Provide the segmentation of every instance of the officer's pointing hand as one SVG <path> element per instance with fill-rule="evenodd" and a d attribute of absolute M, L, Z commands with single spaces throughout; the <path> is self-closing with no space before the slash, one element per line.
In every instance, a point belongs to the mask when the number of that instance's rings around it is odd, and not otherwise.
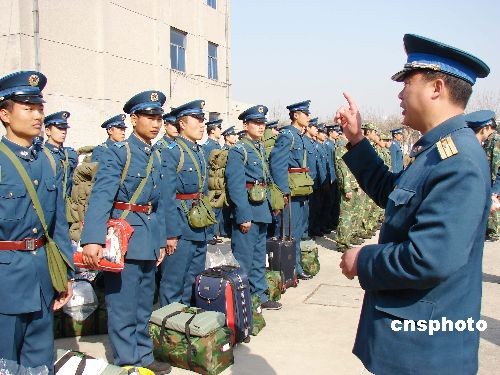
<path fill-rule="evenodd" d="M 239 225 L 239 228 L 242 233 L 248 233 L 249 230 L 252 224 L 250 220 Z"/>
<path fill-rule="evenodd" d="M 343 94 L 347 101 L 348 105 L 341 106 L 336 112 L 335 116 L 334 121 L 342 125 L 344 135 L 353 146 L 354 145 L 361 141 L 364 138 L 361 129 L 361 116 L 359 112 L 356 104 L 351 96 L 345 91 Z"/>
<path fill-rule="evenodd" d="M 98 264 L 100 260 L 102 257 L 102 246 L 99 244 L 88 244 L 83 247 L 83 261 L 84 263 L 92 268 L 96 269 L 98 268 Z"/>

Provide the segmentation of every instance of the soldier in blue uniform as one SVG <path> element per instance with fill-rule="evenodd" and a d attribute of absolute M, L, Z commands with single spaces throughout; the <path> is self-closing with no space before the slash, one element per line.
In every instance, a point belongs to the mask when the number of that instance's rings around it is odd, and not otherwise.
<path fill-rule="evenodd" d="M 167 256 L 161 267 L 162 271 L 160 290 L 160 302 L 162 306 L 175 302 L 181 302 L 187 305 L 193 305 L 193 286 L 195 277 L 204 270 L 207 248 L 208 230 L 207 226 L 201 227 L 191 226 L 188 220 L 189 213 L 192 208 L 201 203 L 200 198 L 208 192 L 208 178 L 206 161 L 202 147 L 196 143 L 202 139 L 205 130 L 203 109 L 205 101 L 201 100 L 196 100 L 180 106 L 172 111 L 171 115 L 176 117 L 176 125 L 180 134 L 174 142 L 161 152 L 162 166 L 164 177 L 162 184 L 162 199 L 165 203 L 165 223 L 167 243 L 167 254 L 176 249 L 172 255 Z"/>
<path fill-rule="evenodd" d="M 442 375 L 475 374 L 478 369 L 479 332 L 474 323 L 472 329 L 456 329 L 458 322 L 478 321 L 480 316 L 482 277 L 482 256 L 490 201 L 489 170 L 483 150 L 465 121 L 463 113 L 476 79 L 489 75 L 489 68 L 483 61 L 461 50 L 421 36 L 407 34 L 403 37 L 408 61 L 391 79 L 405 84 L 399 96 L 403 110 L 403 124 L 423 134 L 409 153 L 414 161 L 400 174 L 391 173 L 362 134 L 360 127 L 360 115 L 352 98 L 345 93 L 349 105 L 340 108 L 336 114 L 350 143 L 348 152 L 343 157 L 362 187 L 378 205 L 385 208 L 385 218 L 378 243 L 348 250 L 343 254 L 341 264 L 342 272 L 351 279 L 357 276 L 365 294 L 357 335 L 353 350 L 368 370 L 376 374 L 438 374 Z M 447 324 L 431 334 L 427 329 L 403 330 L 402 321 L 421 321 L 429 328 L 429 319 L 442 323 L 444 319 L 452 321 L 453 329 Z"/>
<path fill-rule="evenodd" d="M 403 156 L 402 147 L 403 135 L 402 128 L 392 129 L 391 132 L 393 139 L 391 145 L 389 149 L 390 151 L 392 171 L 395 173 L 398 173 L 403 170 Z"/>
<path fill-rule="evenodd" d="M 327 139 L 327 132 L 325 124 L 318 124 L 318 133 L 316 142 L 316 146 L 318 157 L 319 182 L 320 182 L 319 195 L 316 208 L 315 209 L 315 225 L 321 235 L 329 234 L 331 231 L 328 227 L 328 221 L 330 218 L 331 207 L 329 201 L 329 193 L 331 177 L 330 176 L 331 161 L 329 160 L 330 152 L 325 143 Z"/>
<path fill-rule="evenodd" d="M 95 147 L 92 153 L 91 162 L 99 162 L 106 149 L 110 147 L 116 142 L 121 142 L 125 140 L 125 130 L 127 127 L 125 123 L 126 115 L 124 114 L 120 114 L 112 117 L 105 121 L 100 127 L 106 129 L 108 135 L 108 139 L 103 143 Z"/>
<path fill-rule="evenodd" d="M 230 126 L 229 128 L 225 129 L 222 133 L 222 135 L 224 139 L 224 145 L 221 149 L 228 150 L 238 141 L 238 138 L 234 126 Z"/>
<path fill-rule="evenodd" d="M 240 139 L 245 136 L 246 132 L 243 130 L 241 130 L 236 133 L 238 138 L 239 139 Z"/>
<path fill-rule="evenodd" d="M 325 207 L 324 211 L 326 216 L 323 228 L 323 232 L 327 234 L 332 232 L 336 226 L 335 211 L 336 191 L 337 191 L 334 158 L 335 143 L 334 132 L 336 135 L 333 125 L 325 125 L 326 134 L 327 136 L 325 140 L 324 145 L 327 151 L 327 160 L 329 180 L 325 188 L 324 195 Z"/>
<path fill-rule="evenodd" d="M 279 189 L 286 195 L 286 201 L 292 205 L 292 235 L 296 240 L 296 270 L 299 278 L 303 280 L 311 279 L 311 276 L 304 272 L 300 263 L 300 241 L 304 232 L 303 218 L 305 214 L 305 203 L 309 196 L 292 196 L 288 178 L 289 173 L 308 173 L 305 157 L 306 152 L 302 133 L 308 125 L 309 121 L 309 110 L 310 100 L 302 102 L 286 106 L 290 113 L 291 124 L 282 128 L 271 153 L 269 162 L 272 176 Z M 285 228 L 289 228 L 286 224 L 289 215 L 282 214 L 285 224 Z"/>
<path fill-rule="evenodd" d="M 205 123 L 208 137 L 205 143 L 202 145 L 204 154 L 206 159 L 207 165 L 210 157 L 211 152 L 214 150 L 221 150 L 222 148 L 219 141 L 221 137 L 222 133 L 222 119 L 217 119 Z M 215 212 L 218 223 L 213 225 L 209 228 L 209 238 L 208 243 L 214 245 L 223 241 L 218 237 L 223 234 L 221 232 L 220 234 L 219 225 L 223 220 L 222 215 L 222 210 L 219 208 L 214 208 L 214 213 Z"/>
<path fill-rule="evenodd" d="M 311 237 L 322 236 L 322 234 L 316 226 L 315 217 L 318 207 L 317 207 L 320 185 L 320 181 L 317 146 L 316 138 L 318 133 L 318 117 L 309 120 L 309 122 L 303 137 L 304 145 L 306 153 L 307 165 L 310 177 L 314 180 L 313 192 L 308 199 L 304 201 L 304 209 L 303 222 L 304 230 L 301 240 L 307 240 Z"/>
<path fill-rule="evenodd" d="M 67 120 L 70 116 L 70 113 L 66 111 L 62 111 L 46 116 L 44 121 L 45 127 L 45 132 L 47 136 L 47 140 L 44 145 L 44 152 L 50 161 L 51 167 L 55 175 L 61 170 L 62 172 L 62 180 L 65 199 L 71 195 L 72 181 L 73 172 L 78 163 L 78 155 L 74 149 L 63 145 L 67 135 L 67 129 L 70 127 Z"/>
<path fill-rule="evenodd" d="M 0 119 L 7 133 L 0 142 L 0 331 L 2 335 L 0 342 L 0 358 L 14 361 L 26 367 L 48 366 L 49 374 L 53 374 L 54 352 L 53 321 L 52 311 L 60 308 L 72 297 L 72 282 L 73 272 L 71 268 L 59 275 L 66 291 L 56 292 L 50 275 L 45 244 L 47 240 L 40 220 L 35 210 L 30 196 L 17 169 L 9 158 L 9 154 L 24 167 L 40 201 L 49 235 L 56 243 L 72 268 L 73 255 L 66 221 L 62 187 L 60 178 L 61 170 L 55 177 L 46 155 L 42 153 L 35 153 L 32 147 L 33 138 L 39 135 L 43 125 L 44 111 L 42 91 L 46 83 L 46 76 L 35 71 L 19 71 L 0 78 Z"/>
<path fill-rule="evenodd" d="M 260 140 L 264 133 L 266 117 L 269 108 L 260 104 L 247 109 L 239 115 L 238 119 L 242 121 L 246 134 L 236 145 L 229 150 L 228 159 L 225 174 L 227 182 L 227 188 L 231 202 L 232 218 L 232 229 L 231 246 L 233 253 L 243 272 L 248 275 L 251 293 L 260 297 L 261 307 L 265 309 L 280 309 L 282 304 L 269 300 L 266 294 L 267 284 L 265 276 L 266 262 L 266 246 L 267 226 L 272 220 L 270 202 L 270 194 L 267 186 L 271 179 L 263 145 Z M 252 189 L 261 191 L 264 195 L 252 194 Z"/>
<path fill-rule="evenodd" d="M 121 366 L 130 365 L 146 367 L 158 374 L 170 373 L 170 365 L 155 361 L 152 352 L 152 342 L 148 332 L 148 323 L 152 311 L 156 267 L 162 260 L 165 254 L 164 245 L 164 215 L 159 206 L 162 177 L 159 153 L 153 151 L 152 141 L 158 134 L 162 124 L 162 107 L 167 97 L 160 91 L 150 90 L 137 94 L 127 101 L 123 108 L 124 112 L 130 115 L 133 132 L 126 141 L 116 143 L 106 150 L 101 159 L 85 217 L 81 240 L 83 248 L 83 259 L 86 264 L 96 267 L 101 259 L 107 231 L 106 223 L 109 218 L 119 218 L 126 214 L 125 219 L 134 229 L 128 245 L 124 268 L 121 273 L 104 272 L 105 296 L 108 315 L 108 333 L 113 351 L 114 363 Z"/>
<path fill-rule="evenodd" d="M 163 114 L 162 118 L 163 120 L 165 133 L 164 136 L 155 143 L 155 149 L 160 151 L 166 148 L 175 141 L 175 139 L 179 134 L 175 125 L 175 117 L 168 113 L 167 114 Z"/>

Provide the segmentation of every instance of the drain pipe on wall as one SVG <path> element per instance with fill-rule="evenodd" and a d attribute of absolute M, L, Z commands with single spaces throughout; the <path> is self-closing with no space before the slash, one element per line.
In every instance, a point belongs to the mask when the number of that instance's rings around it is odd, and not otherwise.
<path fill-rule="evenodd" d="M 33 0 L 33 24 L 34 46 L 35 64 L 35 68 L 36 72 L 41 70 L 40 57 L 40 46 L 39 23 L 39 13 L 38 0 Z"/>

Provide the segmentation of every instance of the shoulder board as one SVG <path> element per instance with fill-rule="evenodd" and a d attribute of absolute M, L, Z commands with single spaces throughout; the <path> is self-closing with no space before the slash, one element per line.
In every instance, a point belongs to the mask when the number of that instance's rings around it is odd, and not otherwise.
<path fill-rule="evenodd" d="M 291 133 L 290 129 L 284 129 L 280 131 L 280 134 L 289 134 L 293 136 L 292 131 Z"/>
<path fill-rule="evenodd" d="M 170 143 L 167 145 L 168 150 L 169 149 L 172 149 L 177 146 L 179 145 L 174 141 Z"/>
<path fill-rule="evenodd" d="M 437 142 L 437 148 L 440 156 L 442 160 L 446 159 L 459 153 L 450 135 L 446 137 L 441 139 Z"/>
<path fill-rule="evenodd" d="M 115 142 L 113 145 L 119 148 L 123 147 L 124 145 L 125 147 L 125 142 L 123 141 L 121 142 Z"/>

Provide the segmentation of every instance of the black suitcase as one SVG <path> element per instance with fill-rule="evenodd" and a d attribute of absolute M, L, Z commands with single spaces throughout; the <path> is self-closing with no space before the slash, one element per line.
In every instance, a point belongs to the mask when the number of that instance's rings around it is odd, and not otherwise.
<path fill-rule="evenodd" d="M 281 237 L 273 237 L 267 240 L 266 247 L 268 257 L 269 269 L 275 271 L 279 271 L 281 275 L 283 287 L 283 292 L 290 287 L 296 287 L 298 283 L 296 268 L 296 240 L 292 237 L 291 222 L 291 201 L 288 205 L 289 211 L 289 231 L 290 235 L 288 238 L 285 233 L 284 222 L 283 217 L 281 221 Z"/>

